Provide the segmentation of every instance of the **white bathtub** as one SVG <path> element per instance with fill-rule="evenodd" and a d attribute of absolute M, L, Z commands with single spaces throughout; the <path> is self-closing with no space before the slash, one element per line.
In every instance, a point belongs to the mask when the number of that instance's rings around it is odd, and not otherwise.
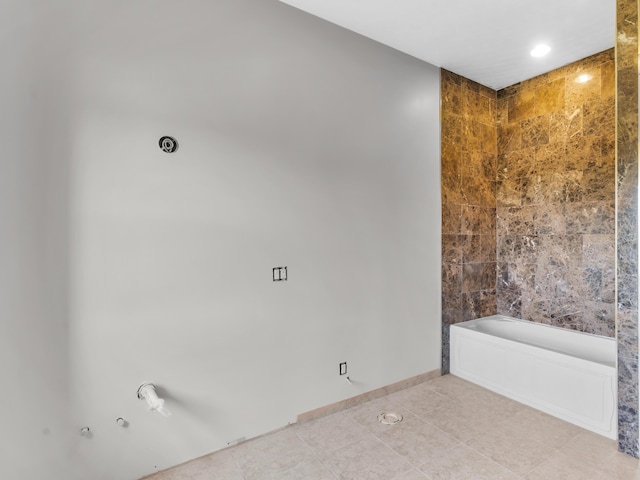
<path fill-rule="evenodd" d="M 617 438 L 617 387 L 616 360 L 617 356 L 615 339 L 583 333 L 499 315 L 495 315 L 450 326 L 450 372 L 455 375 L 525 404 L 612 439 Z"/>

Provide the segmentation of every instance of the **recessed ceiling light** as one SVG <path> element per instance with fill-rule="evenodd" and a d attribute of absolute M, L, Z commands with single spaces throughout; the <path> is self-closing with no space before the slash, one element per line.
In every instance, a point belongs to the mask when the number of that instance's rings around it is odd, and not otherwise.
<path fill-rule="evenodd" d="M 591 80 L 592 76 L 588 74 L 582 74 L 576 78 L 576 82 L 581 83 L 585 83 L 590 80 Z"/>
<path fill-rule="evenodd" d="M 542 57 L 546 55 L 550 52 L 551 48 L 548 46 L 543 44 L 539 44 L 541 45 L 538 45 L 530 52 L 531 56 L 536 57 Z"/>

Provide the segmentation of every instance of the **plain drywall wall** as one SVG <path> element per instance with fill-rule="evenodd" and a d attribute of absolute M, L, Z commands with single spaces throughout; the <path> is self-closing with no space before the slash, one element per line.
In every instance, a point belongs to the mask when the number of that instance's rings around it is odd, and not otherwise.
<path fill-rule="evenodd" d="M 57 73 L 50 71 L 49 52 L 58 50 L 49 39 L 47 21 L 48 8 L 37 8 L 30 2 L 7 0 L 0 9 L 0 55 L 3 60 L 3 73 L 0 79 L 0 103 L 3 113 L 0 125 L 2 156 L 0 163 L 0 386 L 0 479 L 48 479 L 69 478 L 70 418 L 68 414 L 69 390 L 67 292 L 67 254 L 65 185 L 69 170 L 64 166 L 66 129 L 64 122 L 63 93 Z M 61 169 L 52 168 L 57 163 Z"/>
<path fill-rule="evenodd" d="M 31 326 L 15 321 L 16 333 L 28 339 L 40 330 L 47 336 L 39 341 L 55 352 L 53 364 L 34 364 L 34 380 L 55 370 L 68 387 L 56 390 L 60 405 L 43 410 L 36 434 L 62 441 L 50 455 L 68 458 L 72 470 L 65 478 L 134 479 L 286 425 L 300 413 L 434 369 L 440 366 L 440 279 L 439 70 L 274 1 L 236 0 L 170 2 L 145 0 L 115 6 L 108 16 L 87 9 L 68 11 L 64 64 L 49 87 L 43 138 L 37 137 L 28 118 L 19 132 L 32 141 L 18 145 L 9 167 L 26 168 L 24 196 L 38 203 L 18 205 L 3 214 L 32 222 L 30 229 L 11 228 L 16 237 L 8 249 L 24 253 L 28 283 L 17 287 L 21 294 L 49 299 L 57 321 L 51 325 L 46 304 L 38 307 Z M 155 382 L 173 414 L 167 419 L 148 412 L 135 393 L 143 381 Z M 156 145 L 161 135 L 174 135 L 181 144 L 176 154 L 163 154 Z M 44 435 L 42 430 L 58 410 L 61 429 L 68 435 Z M 272 283 L 272 267 L 287 265 L 289 281 Z M 31 149 L 53 140 L 58 153 L 44 156 Z M 338 377 L 338 362 L 347 361 L 353 386 Z M 35 405 L 14 403 L 24 419 Z M 13 376 L 8 384 L 26 388 L 26 380 Z M 14 348 L 8 357 L 22 359 L 30 355 Z M 18 80 L 11 86 L 28 96 L 27 87 Z M 89 439 L 78 435 L 83 425 L 92 428 Z M 118 416 L 128 421 L 126 428 L 116 425 Z"/>

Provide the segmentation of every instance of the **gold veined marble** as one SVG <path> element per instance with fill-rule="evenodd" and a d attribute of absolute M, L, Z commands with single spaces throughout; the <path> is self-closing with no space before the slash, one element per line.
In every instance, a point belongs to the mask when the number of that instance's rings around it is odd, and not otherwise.
<path fill-rule="evenodd" d="M 498 152 L 511 151 L 515 151 L 521 149 L 522 139 L 522 130 L 519 122 L 514 124 L 501 124 L 497 130 L 497 144 Z"/>
<path fill-rule="evenodd" d="M 443 222 L 442 297 L 443 322 L 445 326 L 479 315 L 496 313 L 495 275 L 496 229 L 497 151 L 497 124 L 499 115 L 495 91 L 442 69 L 441 127 L 442 213 Z M 443 333 L 443 372 L 448 370 L 448 335 L 445 327 Z"/>
<path fill-rule="evenodd" d="M 522 134 L 521 141 L 522 148 L 533 147 L 549 143 L 550 135 L 549 137 L 550 127 L 550 115 L 539 115 L 522 120 L 521 123 Z"/>
<path fill-rule="evenodd" d="M 443 74 L 442 123 L 443 231 L 461 236 L 443 241 L 443 281 L 447 282 L 442 305 L 457 305 L 446 312 L 447 324 L 472 318 L 481 312 L 497 312 L 588 332 L 611 335 L 615 327 L 611 273 L 615 261 L 613 248 L 603 248 L 596 266 L 582 248 L 584 236 L 589 235 L 591 244 L 613 242 L 615 211 L 615 175 L 613 159 L 615 133 L 612 79 L 613 51 L 609 50 L 540 76 L 496 92 L 448 72 Z"/>
<path fill-rule="evenodd" d="M 611 335 L 614 329 L 612 284 L 609 278 L 614 260 L 613 249 L 604 249 L 608 267 L 589 265 L 589 255 L 575 255 L 584 236 L 602 236 L 606 242 L 613 242 L 615 200 L 613 158 L 615 150 L 612 92 L 612 49 L 497 92 L 448 72 L 443 74 L 442 170 L 443 174 L 443 232 L 462 236 L 444 243 L 443 278 L 447 283 L 442 305 L 457 305 L 445 312 L 447 324 L 469 319 L 480 313 L 494 311 L 590 332 Z M 494 284 L 487 273 L 494 267 L 502 280 Z"/>
<path fill-rule="evenodd" d="M 602 98 L 615 97 L 615 81 L 616 83 L 615 62 L 613 61 L 609 61 L 601 65 L 601 94 Z"/>
<path fill-rule="evenodd" d="M 608 235 L 607 240 L 612 242 L 615 195 L 615 173 L 611 167 L 611 139 L 615 138 L 614 113 L 611 90 L 612 49 L 498 92 L 498 112 L 508 110 L 509 129 L 501 124 L 498 129 L 498 182 L 497 265 L 509 265 L 499 271 L 508 272 L 506 280 L 497 283 L 498 312 L 535 321 L 611 336 L 615 326 L 611 294 L 603 295 L 604 287 L 596 285 L 602 277 L 602 268 L 585 268 L 589 258 L 581 254 L 583 235 Z M 609 271 L 615 263 L 612 248 L 607 252 Z M 520 130 L 519 144 L 512 125 L 518 125 Z M 535 100 L 533 111 L 526 102 L 533 96 Z M 598 316 L 592 315 L 592 308 L 604 313 Z M 516 292 L 523 300 L 515 301 Z"/>
<path fill-rule="evenodd" d="M 541 85 L 535 89 L 535 115 L 541 115 L 561 110 L 563 110 L 565 106 L 565 78 L 561 78 L 555 81 Z"/>
<path fill-rule="evenodd" d="M 535 90 L 524 90 L 508 98 L 508 123 L 520 122 L 522 120 L 528 119 L 535 115 Z"/>
<path fill-rule="evenodd" d="M 601 66 L 590 68 L 577 68 L 566 77 L 566 102 L 571 107 L 578 107 L 588 101 L 599 101 L 601 98 Z"/>

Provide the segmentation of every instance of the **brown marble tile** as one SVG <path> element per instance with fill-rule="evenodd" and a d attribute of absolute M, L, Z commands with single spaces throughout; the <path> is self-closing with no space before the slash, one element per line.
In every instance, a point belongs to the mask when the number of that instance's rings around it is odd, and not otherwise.
<path fill-rule="evenodd" d="M 558 69 L 553 70 L 546 73 L 521 82 L 521 88 L 524 90 L 535 90 L 541 87 L 555 82 L 559 80 L 564 80 L 567 74 L 563 67 Z"/>
<path fill-rule="evenodd" d="M 499 153 L 496 158 L 496 181 L 503 181 L 509 178 L 508 159 L 509 161 L 508 153 Z"/>
<path fill-rule="evenodd" d="M 473 292 L 477 291 L 495 289 L 496 277 L 496 265 L 494 261 L 489 263 L 473 263 L 463 264 L 462 269 L 463 267 L 462 289 L 463 293 Z"/>
<path fill-rule="evenodd" d="M 447 294 L 443 300 L 443 317 L 449 322 L 480 317 L 494 311 L 573 329 L 608 335 L 613 333 L 615 277 L 612 260 L 615 211 L 613 205 L 614 183 L 611 179 L 615 157 L 615 136 L 613 118 L 614 70 L 613 49 L 496 92 L 457 78 L 464 117 L 458 117 L 459 144 L 465 147 L 457 152 L 453 148 L 442 154 L 452 165 L 442 173 L 456 172 L 454 158 L 458 157 L 459 189 L 462 270 L 445 276 L 467 293 Z M 618 168 L 622 182 L 637 173 L 637 137 L 633 137 L 638 118 L 631 113 L 621 118 L 623 125 L 621 138 L 636 138 L 635 147 L 628 141 L 620 151 L 623 156 Z M 498 264 L 493 292 L 482 264 Z M 629 74 L 620 76 L 619 82 L 624 85 L 638 84 L 630 67 Z M 584 72 L 592 75 L 590 81 L 580 85 L 574 81 Z M 456 88 L 445 94 L 444 102 L 455 102 Z M 457 245 L 442 253 L 449 259 L 458 252 Z M 454 191 L 447 198 L 457 198 Z"/>
<path fill-rule="evenodd" d="M 583 237 L 583 248 L 582 252 L 583 264 L 585 267 L 592 268 L 609 269 L 613 270 L 615 262 L 615 234 L 585 234 Z"/>
<path fill-rule="evenodd" d="M 491 206 L 495 205 L 495 182 L 490 180 L 483 176 L 475 176 L 471 177 L 461 177 L 461 190 L 464 204 L 471 205 Z"/>
<path fill-rule="evenodd" d="M 513 207 L 508 210 L 508 232 L 512 235 L 534 235 L 536 230 L 535 226 L 534 217 L 537 208 L 533 206 L 524 206 L 522 207 Z"/>
<path fill-rule="evenodd" d="M 536 117 L 530 118 L 521 122 L 522 136 L 522 148 L 533 147 L 549 143 L 550 135 L 550 115 L 541 115 Z"/>
<path fill-rule="evenodd" d="M 478 101 L 479 115 L 479 121 L 484 124 L 490 125 L 495 129 L 497 118 L 497 107 L 495 91 L 488 89 L 491 93 L 484 91 L 480 93 Z"/>
<path fill-rule="evenodd" d="M 607 279 L 607 272 L 600 268 L 594 267 L 586 267 L 582 269 L 581 278 L 576 287 L 579 295 L 585 302 L 592 302 L 593 304 L 602 303 L 612 304 L 612 302 L 607 302 L 603 301 L 603 297 L 605 297 L 612 300 L 609 289 L 613 287 L 612 291 L 615 291 L 614 285 L 608 283 L 612 277 Z"/>
<path fill-rule="evenodd" d="M 497 313 L 503 315 L 510 316 L 516 318 L 524 318 L 522 312 L 522 306 L 521 295 L 519 291 L 508 289 L 503 290 L 498 290 L 497 299 Z"/>
<path fill-rule="evenodd" d="M 462 144 L 463 138 L 462 139 L 463 131 L 463 120 L 461 116 L 447 113 L 443 113 L 441 120 L 441 143 L 445 145 L 451 144 L 458 147 Z"/>
<path fill-rule="evenodd" d="M 626 108 L 618 108 L 617 115 L 617 127 L 618 151 L 624 150 L 628 146 L 634 149 L 634 139 L 637 139 L 637 125 L 638 119 L 634 109 L 628 107 Z M 619 92 L 625 92 L 618 94 L 625 104 L 637 105 L 638 94 L 637 85 L 637 79 L 638 71 L 636 66 L 631 66 L 627 68 L 617 70 L 617 88 Z"/>
<path fill-rule="evenodd" d="M 517 207 L 522 205 L 522 183 L 518 180 L 506 180 L 497 182 L 496 195 L 496 203 L 497 207 Z"/>
<path fill-rule="evenodd" d="M 535 161 L 534 166 L 531 170 L 531 174 L 543 174 L 555 172 L 563 170 L 566 163 L 566 141 L 554 141 L 547 144 L 535 147 L 534 154 Z"/>
<path fill-rule="evenodd" d="M 463 205 L 462 210 L 462 217 L 461 232 L 463 235 L 484 234 L 491 234 L 495 232 L 495 208 L 485 207 L 470 205 Z"/>
<path fill-rule="evenodd" d="M 498 100 L 503 100 L 508 101 L 508 98 L 517 95 L 522 89 L 522 83 L 517 83 L 500 90 L 497 92 L 497 96 Z"/>
<path fill-rule="evenodd" d="M 481 150 L 482 140 L 482 124 L 472 119 L 466 119 L 463 123 L 463 135 L 462 144 L 466 149 L 471 150 Z"/>
<path fill-rule="evenodd" d="M 610 61 L 601 65 L 601 98 L 605 99 L 611 97 L 615 96 L 615 61 Z"/>
<path fill-rule="evenodd" d="M 615 232 L 615 204 L 601 204 L 597 202 L 581 202 L 573 204 L 566 204 L 566 229 L 568 234 L 610 234 Z"/>
<path fill-rule="evenodd" d="M 497 153 L 491 153 L 483 152 L 479 154 L 479 159 L 482 167 L 481 174 L 494 181 L 496 180 L 497 172 Z"/>
<path fill-rule="evenodd" d="M 601 136 L 601 148 L 602 160 L 603 164 L 615 165 L 616 142 L 615 129 L 614 131 L 606 133 Z"/>
<path fill-rule="evenodd" d="M 461 77 L 462 86 L 463 88 L 475 93 L 479 93 L 481 85 L 474 81 L 464 77 Z"/>
<path fill-rule="evenodd" d="M 450 204 L 444 203 L 442 206 L 442 235 L 453 234 L 460 234 L 461 230 L 462 210 L 462 206 L 459 204 Z"/>
<path fill-rule="evenodd" d="M 442 143 L 441 150 L 441 175 L 458 176 L 462 173 L 463 167 L 465 163 L 462 157 L 461 148 L 459 143 L 452 142 Z"/>
<path fill-rule="evenodd" d="M 462 265 L 458 264 L 448 263 L 442 262 L 442 292 L 444 295 L 459 294 L 462 289 Z"/>
<path fill-rule="evenodd" d="M 480 292 L 479 300 L 480 304 L 479 306 L 480 310 L 480 317 L 485 317 L 497 314 L 497 293 L 495 287 L 495 277 L 494 279 L 494 288 L 489 290 L 485 290 Z"/>
<path fill-rule="evenodd" d="M 583 174 L 585 172 L 578 170 L 571 170 L 555 175 L 559 182 L 563 184 L 564 191 L 562 193 L 562 202 L 578 202 L 584 200 L 584 191 L 586 187 L 584 183 Z"/>
<path fill-rule="evenodd" d="M 582 134 L 583 126 L 583 118 L 582 105 L 561 111 L 552 112 L 550 116 L 549 137 L 551 142 L 563 142 Z"/>
<path fill-rule="evenodd" d="M 565 78 L 561 78 L 554 81 L 540 86 L 535 89 L 535 115 L 541 115 L 557 111 L 563 110 L 565 106 Z"/>
<path fill-rule="evenodd" d="M 515 180 L 523 175 L 520 169 L 524 163 L 524 155 L 522 151 L 518 149 L 519 150 L 508 151 L 500 153 L 498 157 L 498 171 L 497 180 Z M 531 173 L 527 169 L 526 174 Z"/>
<path fill-rule="evenodd" d="M 498 261 L 516 265 L 535 264 L 542 252 L 546 251 L 544 247 L 546 236 L 530 235 L 497 235 L 497 257 Z"/>
<path fill-rule="evenodd" d="M 484 290 L 464 293 L 462 296 L 463 321 L 465 321 L 495 314 L 497 312 L 496 297 L 496 289 L 492 290 Z"/>
<path fill-rule="evenodd" d="M 497 139 L 498 145 L 498 152 L 508 152 L 520 149 L 522 144 L 522 129 L 519 123 L 512 123 L 514 124 L 502 125 L 498 127 Z"/>
<path fill-rule="evenodd" d="M 582 249 L 577 242 L 585 235 L 600 237 L 611 243 L 614 212 L 610 199 L 613 182 L 608 182 L 615 151 L 612 109 L 612 80 L 613 50 L 609 50 L 498 92 L 498 150 L 496 204 L 497 208 L 497 260 L 502 267 L 498 275 L 497 306 L 502 313 L 517 312 L 534 320 L 583 330 L 607 332 L 610 328 L 610 308 L 612 279 L 611 256 L 608 257 L 609 267 L 581 263 Z M 578 76 L 586 73 L 591 76 L 589 82 L 575 83 Z M 533 92 L 535 99 L 534 112 L 523 99 L 530 99 Z M 520 132 L 514 128 L 514 118 L 519 118 Z M 592 303 L 587 312 L 583 303 L 588 300 Z"/>
<path fill-rule="evenodd" d="M 609 97 L 608 99 L 584 102 L 583 107 L 583 135 L 602 135 L 603 132 L 612 131 L 615 125 L 615 106 L 614 97 Z"/>
<path fill-rule="evenodd" d="M 456 264 L 462 264 L 462 245 L 466 238 L 465 236 L 444 234 L 442 236 L 442 261 L 447 263 Z"/>
<path fill-rule="evenodd" d="M 441 75 L 441 102 L 443 114 L 462 115 L 462 89 L 460 79 L 461 78 L 456 75 L 443 69 Z"/>
<path fill-rule="evenodd" d="M 611 304 L 605 304 L 598 302 L 585 302 L 581 327 L 581 331 L 588 333 L 610 337 L 615 337 L 615 305 Z"/>
<path fill-rule="evenodd" d="M 494 154 L 477 151 L 464 151 L 461 164 L 461 171 L 463 176 L 472 177 L 482 177 L 488 181 L 495 181 L 496 175 L 496 155 Z"/>
<path fill-rule="evenodd" d="M 593 167 L 583 171 L 583 200 L 590 202 L 603 202 L 609 204 L 615 201 L 615 166 L 611 165 L 602 165 L 604 166 Z"/>
<path fill-rule="evenodd" d="M 480 148 L 482 152 L 486 152 L 492 154 L 497 154 L 497 132 L 495 126 L 488 125 L 484 123 L 478 123 L 477 127 L 478 129 L 478 135 L 480 143 Z"/>
<path fill-rule="evenodd" d="M 508 235 L 509 233 L 508 227 L 509 217 L 509 213 L 510 207 L 502 207 L 498 206 L 496 210 L 496 229 L 497 235 Z"/>
<path fill-rule="evenodd" d="M 566 100 L 568 105 L 577 106 L 581 105 L 587 102 L 596 101 L 600 101 L 601 97 L 601 68 L 599 67 L 584 69 L 579 69 L 566 78 Z"/>
<path fill-rule="evenodd" d="M 495 262 L 496 254 L 496 240 L 494 235 L 466 235 L 461 237 L 461 242 L 462 262 L 465 263 L 491 262 Z"/>
<path fill-rule="evenodd" d="M 478 84 L 478 91 L 480 95 L 488 98 L 492 101 L 495 102 L 497 99 L 497 92 L 491 88 L 485 86 L 481 84 Z"/>
<path fill-rule="evenodd" d="M 577 136 L 566 141 L 566 155 L 565 160 L 567 169 L 572 170 L 585 170 L 602 162 L 602 137 L 596 136 L 582 137 L 584 136 Z"/>
<path fill-rule="evenodd" d="M 479 89 L 475 82 L 471 83 L 467 82 L 463 86 L 462 92 L 463 110 L 463 115 L 468 118 L 479 120 L 480 114 L 480 100 Z M 469 88 L 474 87 L 476 88 Z"/>
<path fill-rule="evenodd" d="M 504 98 L 498 98 L 496 102 L 497 108 L 496 106 L 497 114 L 497 127 L 509 124 L 508 123 L 508 101 Z"/>
<path fill-rule="evenodd" d="M 535 208 L 533 219 L 536 234 L 541 235 L 561 235 L 566 233 L 566 229 L 565 208 L 563 204 L 552 204 L 550 205 L 540 205 Z"/>
<path fill-rule="evenodd" d="M 443 323 L 449 325 L 457 323 L 462 321 L 462 293 L 450 294 L 442 295 L 442 315 Z"/>
<path fill-rule="evenodd" d="M 565 175 L 560 173 L 551 173 L 553 174 L 534 175 L 520 179 L 522 183 L 521 187 L 523 195 L 522 200 L 522 205 L 538 205 L 558 203 L 567 201 L 567 180 Z"/>
<path fill-rule="evenodd" d="M 441 174 L 441 195 L 443 204 L 462 204 L 461 179 L 460 175 L 454 174 Z"/>
<path fill-rule="evenodd" d="M 530 300 L 529 298 L 532 292 L 535 294 L 536 289 L 539 282 L 537 277 L 539 268 L 537 264 L 533 263 L 509 263 L 509 273 L 511 285 L 516 285 L 526 299 Z"/>
<path fill-rule="evenodd" d="M 535 116 L 535 91 L 523 90 L 508 98 L 508 119 L 509 123 L 517 123 Z"/>

